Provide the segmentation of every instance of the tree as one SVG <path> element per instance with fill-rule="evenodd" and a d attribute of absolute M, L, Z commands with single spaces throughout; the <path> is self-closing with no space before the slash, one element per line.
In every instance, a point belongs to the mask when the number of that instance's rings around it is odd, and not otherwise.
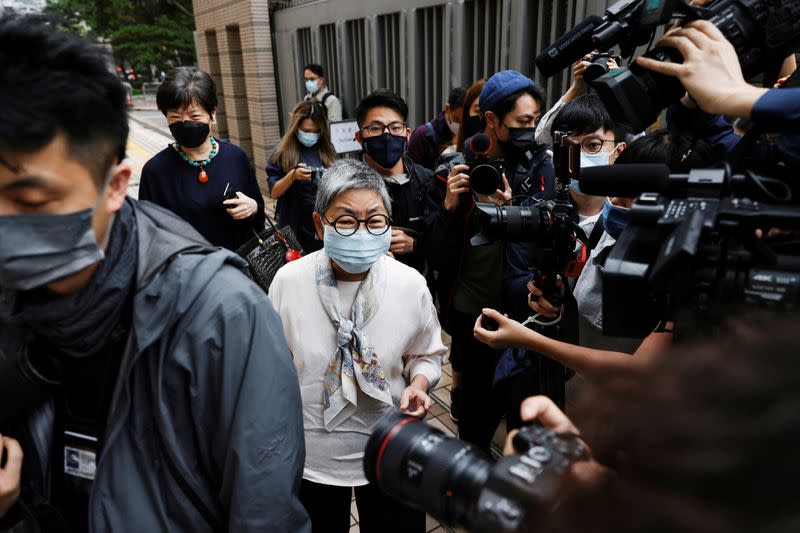
<path fill-rule="evenodd" d="M 149 72 L 152 66 L 162 70 L 181 65 L 194 64 L 196 55 L 193 37 L 194 23 L 191 0 L 51 0 L 46 8 L 61 29 L 77 33 L 98 43 L 110 43 L 119 64 L 130 66 L 139 72 Z"/>

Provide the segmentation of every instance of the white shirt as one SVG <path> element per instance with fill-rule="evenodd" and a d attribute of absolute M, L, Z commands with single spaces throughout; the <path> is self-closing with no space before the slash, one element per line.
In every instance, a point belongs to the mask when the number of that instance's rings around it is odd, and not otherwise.
<path fill-rule="evenodd" d="M 299 378 L 302 399 L 306 450 L 306 461 L 303 477 L 315 483 L 340 486 L 358 486 L 367 484 L 362 465 L 364 448 L 374 426 L 392 408 L 358 391 L 357 411 L 331 432 L 324 429 L 323 418 L 324 375 L 336 350 L 336 329 L 322 305 L 316 288 L 315 265 L 319 251 L 284 266 L 279 270 L 270 288 L 269 297 L 281 318 L 289 347 L 293 355 Z M 378 260 L 385 262 L 387 285 L 380 307 L 372 319 L 363 329 L 379 358 L 379 363 L 386 374 L 395 408 L 399 406 L 399 398 L 402 391 L 417 375 L 425 375 L 432 391 L 441 376 L 442 359 L 447 350 L 443 343 L 439 321 L 425 280 L 417 271 L 387 256 Z M 338 282 L 341 312 L 348 317 L 358 288 L 358 282 Z"/>

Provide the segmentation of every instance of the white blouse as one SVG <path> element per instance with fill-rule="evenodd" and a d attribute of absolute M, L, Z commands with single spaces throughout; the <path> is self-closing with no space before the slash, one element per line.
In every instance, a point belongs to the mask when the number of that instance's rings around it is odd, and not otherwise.
<path fill-rule="evenodd" d="M 322 306 L 316 286 L 315 274 L 316 252 L 288 264 L 279 270 L 270 288 L 269 297 L 281 318 L 289 347 L 293 355 L 299 378 L 302 398 L 306 449 L 306 461 L 303 478 L 317 483 L 340 486 L 358 486 L 367 484 L 362 465 L 365 445 L 374 426 L 392 408 L 358 391 L 358 404 L 356 412 L 330 433 L 323 425 L 324 375 L 336 350 L 337 329 Z M 447 350 L 442 341 L 441 327 L 425 280 L 417 271 L 387 256 L 379 260 L 385 262 L 387 285 L 380 307 L 373 318 L 363 329 L 379 358 L 379 362 L 387 377 L 395 407 L 399 406 L 399 398 L 402 391 L 417 375 L 425 375 L 432 390 L 440 378 L 442 361 Z M 340 313 L 348 317 L 360 282 L 338 282 L 340 297 Z"/>

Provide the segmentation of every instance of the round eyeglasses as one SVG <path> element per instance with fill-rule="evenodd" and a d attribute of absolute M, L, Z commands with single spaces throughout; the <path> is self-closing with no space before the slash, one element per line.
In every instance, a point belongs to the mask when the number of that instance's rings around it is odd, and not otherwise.
<path fill-rule="evenodd" d="M 358 219 L 354 216 L 350 215 L 343 215 L 338 217 L 332 221 L 323 216 L 323 220 L 335 230 L 339 234 L 343 236 L 352 236 L 359 228 L 363 224 L 367 232 L 376 236 L 382 235 L 388 231 L 391 226 L 392 221 L 387 215 L 379 214 L 375 214 L 365 219 Z"/>
<path fill-rule="evenodd" d="M 601 138 L 597 137 L 588 137 L 580 141 L 581 145 L 582 151 L 589 154 L 597 154 L 602 150 L 605 143 L 609 143 L 616 144 L 616 141 L 610 140 L 605 140 Z"/>

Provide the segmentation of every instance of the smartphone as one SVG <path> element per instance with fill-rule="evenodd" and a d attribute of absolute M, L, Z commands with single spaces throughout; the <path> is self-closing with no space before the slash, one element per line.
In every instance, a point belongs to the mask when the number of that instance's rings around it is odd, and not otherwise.
<path fill-rule="evenodd" d="M 238 198 L 236 189 L 228 182 L 226 185 L 223 195 L 224 199 L 223 201 L 228 200 L 236 199 Z"/>

